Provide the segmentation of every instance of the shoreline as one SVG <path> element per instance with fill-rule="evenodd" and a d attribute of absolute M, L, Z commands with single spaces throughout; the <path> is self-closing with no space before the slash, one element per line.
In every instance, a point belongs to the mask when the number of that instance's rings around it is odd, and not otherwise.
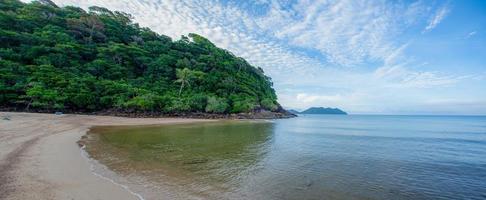
<path fill-rule="evenodd" d="M 92 170 L 90 160 L 82 156 L 83 148 L 77 143 L 91 127 L 96 126 L 142 125 L 157 125 L 215 121 L 206 119 L 172 118 L 133 118 L 91 115 L 63 114 L 63 115 L 11 112 L 0 112 L 0 160 L 0 199 L 97 199 L 140 199 L 125 187 L 110 180 L 96 175 Z M 5 116 L 9 116 L 9 120 L 3 119 Z"/>
<path fill-rule="evenodd" d="M 116 110 L 108 110 L 88 112 L 70 111 L 62 112 L 65 114 L 79 115 L 98 116 L 124 117 L 129 118 L 179 118 L 202 119 L 284 119 L 289 118 L 298 117 L 298 115 L 287 111 L 282 108 L 277 111 L 259 110 L 247 113 L 233 113 L 219 114 L 215 113 L 193 112 L 174 113 L 152 112 L 150 111 L 144 112 Z M 48 114 L 52 114 L 56 112 L 52 110 L 31 110 L 27 111 L 23 110 L 18 110 L 14 108 L 0 107 L 0 112 L 21 113 L 31 113 Z"/>
<path fill-rule="evenodd" d="M 90 168 L 91 173 L 96 176 L 100 178 L 108 181 L 115 185 L 116 185 L 124 189 L 132 195 L 136 197 L 140 200 L 145 200 L 142 195 L 133 191 L 126 185 L 124 185 L 115 181 L 115 180 L 101 174 L 95 171 L 96 163 L 97 161 L 89 156 L 89 153 L 85 150 L 86 146 L 84 145 L 80 147 L 80 152 L 81 156 L 89 162 Z M 102 164 L 97 164 L 100 165 Z"/>

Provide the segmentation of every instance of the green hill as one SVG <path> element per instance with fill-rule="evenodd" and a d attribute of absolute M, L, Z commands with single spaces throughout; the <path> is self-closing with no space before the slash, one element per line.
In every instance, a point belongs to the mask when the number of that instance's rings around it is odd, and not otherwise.
<path fill-rule="evenodd" d="M 251 65 L 243 59 L 226 50 L 217 47 L 207 39 L 196 34 L 190 34 L 175 41 L 167 36 L 158 34 L 133 22 L 130 14 L 110 10 L 100 7 L 90 7 L 88 11 L 70 6 L 61 8 L 46 0 L 26 4 L 16 0 L 0 0 L 0 107 L 4 110 L 24 110 L 42 112 L 60 111 L 71 112 L 97 112 L 104 111 L 172 114 L 189 113 L 217 113 L 221 114 L 269 111 L 287 113 L 279 105 L 270 78 L 265 75 L 262 69 Z"/>

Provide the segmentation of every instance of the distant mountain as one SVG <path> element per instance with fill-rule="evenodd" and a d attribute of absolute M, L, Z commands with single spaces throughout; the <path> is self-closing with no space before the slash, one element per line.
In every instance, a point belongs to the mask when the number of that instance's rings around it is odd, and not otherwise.
<path fill-rule="evenodd" d="M 292 109 L 291 109 L 287 110 L 287 111 L 293 114 L 300 114 L 300 112 L 296 110 Z"/>
<path fill-rule="evenodd" d="M 347 115 L 347 113 L 337 108 L 330 108 L 316 107 L 312 107 L 308 109 L 299 113 L 300 114 L 332 114 Z"/>

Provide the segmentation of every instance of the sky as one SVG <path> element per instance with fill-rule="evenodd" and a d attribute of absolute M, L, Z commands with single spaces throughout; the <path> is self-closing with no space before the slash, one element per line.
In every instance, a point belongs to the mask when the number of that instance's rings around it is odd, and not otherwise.
<path fill-rule="evenodd" d="M 73 5 L 85 8 L 95 5 L 126 12 L 134 15 L 134 21 L 159 33 L 177 39 L 189 33 L 196 33 L 208 38 L 218 46 L 226 49 L 260 67 L 272 78 L 279 102 L 286 108 L 301 110 L 312 106 L 337 107 L 353 114 L 421 114 L 486 115 L 486 1 L 476 0 L 441 1 L 427 0 L 422 1 L 394 0 L 334 0 L 330 1 L 292 0 L 102 0 L 53 0 L 60 6 Z"/>

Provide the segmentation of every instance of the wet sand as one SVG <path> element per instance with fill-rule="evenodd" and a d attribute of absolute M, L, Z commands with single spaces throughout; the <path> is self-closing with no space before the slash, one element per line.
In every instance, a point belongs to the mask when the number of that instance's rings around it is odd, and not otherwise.
<path fill-rule="evenodd" d="M 210 120 L 174 118 L 125 118 L 105 116 L 77 115 L 64 114 L 59 116 L 52 114 L 20 113 L 0 112 L 0 199 L 72 199 L 77 200 L 90 199 L 140 199 L 138 197 L 123 187 L 92 173 L 89 161 L 82 156 L 80 147 L 76 143 L 92 126 L 113 125 L 146 125 L 187 123 Z M 4 116 L 8 116 L 9 120 L 5 120 Z"/>

